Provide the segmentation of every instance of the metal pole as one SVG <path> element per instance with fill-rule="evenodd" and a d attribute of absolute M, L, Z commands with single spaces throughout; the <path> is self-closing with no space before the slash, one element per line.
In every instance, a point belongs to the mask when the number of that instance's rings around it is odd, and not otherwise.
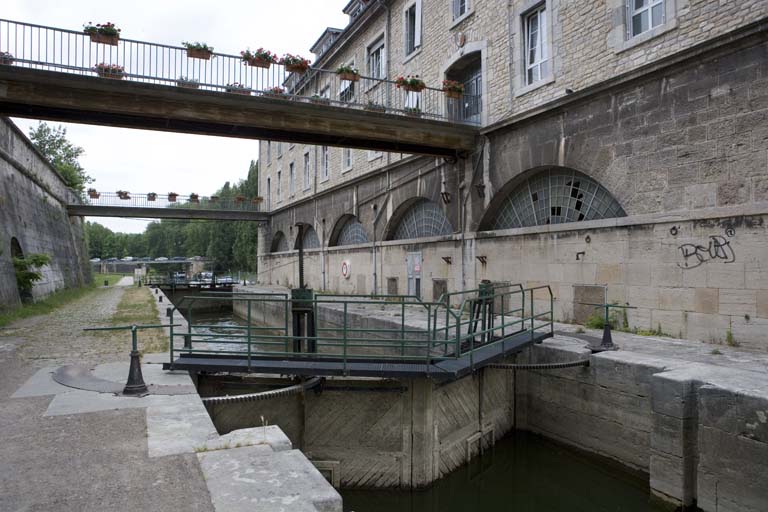
<path fill-rule="evenodd" d="M 142 395 L 147 393 L 148 389 L 144 381 L 141 369 L 141 361 L 140 354 L 138 350 L 137 331 L 136 325 L 131 325 L 132 345 L 132 349 L 130 357 L 130 363 L 128 380 L 122 392 L 127 395 Z"/>

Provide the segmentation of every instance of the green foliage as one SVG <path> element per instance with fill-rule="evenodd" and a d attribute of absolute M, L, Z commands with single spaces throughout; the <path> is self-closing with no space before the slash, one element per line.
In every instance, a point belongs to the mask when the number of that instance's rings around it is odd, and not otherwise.
<path fill-rule="evenodd" d="M 33 144 L 50 162 L 61 175 L 69 187 L 81 193 L 85 190 L 85 186 L 94 181 L 86 173 L 77 159 L 84 153 L 84 149 L 71 143 L 66 136 L 66 128 L 60 126 L 53 128 L 46 123 L 40 122 L 36 128 L 30 129 L 29 136 Z"/>
<path fill-rule="evenodd" d="M 31 254 L 25 257 L 14 257 L 13 262 L 16 278 L 18 288 L 23 298 L 28 297 L 35 283 L 42 279 L 42 273 L 38 270 L 50 262 L 50 256 L 43 254 Z"/>
<path fill-rule="evenodd" d="M 737 347 L 740 345 L 734 338 L 733 331 L 729 328 L 726 332 L 726 344 L 731 347 Z"/>

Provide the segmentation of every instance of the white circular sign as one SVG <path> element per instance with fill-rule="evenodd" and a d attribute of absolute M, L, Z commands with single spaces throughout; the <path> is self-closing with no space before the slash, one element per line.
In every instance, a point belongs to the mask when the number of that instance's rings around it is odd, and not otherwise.
<path fill-rule="evenodd" d="M 350 279 L 349 278 L 351 274 L 351 263 L 347 260 L 346 260 L 342 262 L 341 268 L 341 272 L 342 276 L 346 279 Z"/>

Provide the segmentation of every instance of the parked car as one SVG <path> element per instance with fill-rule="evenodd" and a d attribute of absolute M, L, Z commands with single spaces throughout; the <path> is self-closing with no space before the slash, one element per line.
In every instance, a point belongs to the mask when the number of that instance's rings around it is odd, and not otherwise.
<path fill-rule="evenodd" d="M 130 262 L 134 260 L 134 258 L 130 256 L 123 257 L 121 261 Z"/>
<path fill-rule="evenodd" d="M 172 258 L 172 261 L 185 261 L 186 259 L 186 258 L 181 256 L 177 256 Z"/>
<path fill-rule="evenodd" d="M 168 261 L 168 258 L 166 257 L 158 257 L 157 259 L 156 257 L 154 261 L 159 261 L 157 262 L 164 261 Z"/>
<path fill-rule="evenodd" d="M 101 259 L 99 258 L 93 258 L 89 260 L 91 261 L 89 262 L 96 263 L 101 261 Z"/>

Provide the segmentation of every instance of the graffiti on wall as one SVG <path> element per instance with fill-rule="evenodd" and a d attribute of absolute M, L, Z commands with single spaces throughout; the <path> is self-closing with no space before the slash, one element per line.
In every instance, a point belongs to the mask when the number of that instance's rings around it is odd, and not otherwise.
<path fill-rule="evenodd" d="M 725 236 L 717 235 L 710 235 L 706 245 L 694 244 L 688 243 L 678 246 L 683 261 L 677 263 L 679 267 L 685 269 L 691 269 L 696 268 L 707 262 L 718 260 L 723 263 L 733 263 L 735 260 L 735 254 L 730 242 Z M 733 228 L 726 229 L 726 234 L 729 238 L 735 235 Z"/>

